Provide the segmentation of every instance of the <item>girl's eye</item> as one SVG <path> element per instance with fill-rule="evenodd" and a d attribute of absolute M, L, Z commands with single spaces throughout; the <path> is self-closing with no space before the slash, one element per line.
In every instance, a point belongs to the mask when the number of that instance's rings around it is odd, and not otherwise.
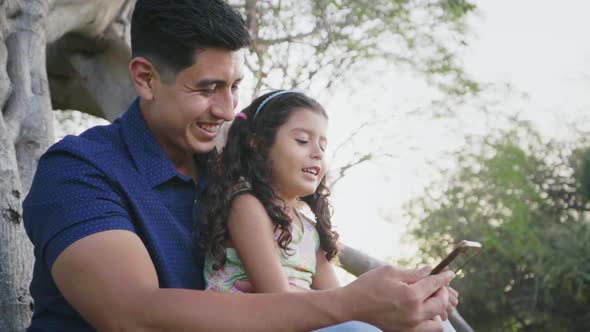
<path fill-rule="evenodd" d="M 299 144 L 304 145 L 302 144 L 307 144 L 308 142 L 308 141 L 301 139 L 295 139 Z"/>

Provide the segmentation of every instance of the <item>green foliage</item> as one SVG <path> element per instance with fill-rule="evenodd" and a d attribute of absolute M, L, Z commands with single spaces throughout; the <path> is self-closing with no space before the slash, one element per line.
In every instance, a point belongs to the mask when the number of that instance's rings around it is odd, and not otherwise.
<path fill-rule="evenodd" d="M 454 242 L 464 239 L 481 241 L 485 249 L 467 264 L 453 284 L 461 293 L 459 309 L 467 321 L 478 331 L 590 331 L 590 207 L 588 196 L 590 150 L 562 143 L 544 142 L 527 124 L 519 124 L 514 129 L 471 143 L 476 151 L 462 151 L 456 155 L 458 170 L 448 176 L 445 183 L 432 185 L 422 197 L 411 202 L 408 207 L 409 214 L 416 223 L 413 233 L 417 239 L 423 256 L 440 259 L 448 252 Z"/>
<path fill-rule="evenodd" d="M 581 186 L 581 192 L 585 201 L 590 201 L 590 149 L 586 149 L 581 151 L 580 152 L 578 166 L 580 171 L 579 172 L 579 179 Z"/>
<path fill-rule="evenodd" d="M 355 65 L 361 65 L 372 59 L 387 59 L 396 64 L 406 66 L 423 74 L 449 94 L 465 94 L 477 92 L 479 88 L 477 84 L 467 78 L 456 59 L 456 51 L 464 45 L 465 17 L 476 9 L 475 5 L 468 0 L 445 0 L 441 1 L 423 0 L 278 0 L 267 1 L 247 0 L 229 0 L 231 4 L 242 10 L 254 40 L 251 54 L 247 57 L 246 64 L 257 80 L 255 90 L 271 87 L 309 87 L 312 81 L 315 87 L 329 87 Z"/>

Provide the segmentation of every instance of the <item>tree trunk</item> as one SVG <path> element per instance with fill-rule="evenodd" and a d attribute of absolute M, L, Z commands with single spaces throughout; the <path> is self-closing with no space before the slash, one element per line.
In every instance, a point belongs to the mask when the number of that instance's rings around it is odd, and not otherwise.
<path fill-rule="evenodd" d="M 53 142 L 53 123 L 51 99 L 46 66 L 46 47 L 49 42 L 58 41 L 67 32 L 75 32 L 87 39 L 102 36 L 107 26 L 111 26 L 109 38 L 115 35 L 116 29 L 111 23 L 122 8 L 124 0 L 112 0 L 71 2 L 66 0 L 2 0 L 0 4 L 0 111 L 0 202 L 0 331 L 20 331 L 29 326 L 33 305 L 28 289 L 34 260 L 32 248 L 22 225 L 22 202 L 31 185 L 33 176 L 40 156 Z M 88 70 L 100 71 L 106 67 L 122 70 L 109 61 L 109 56 L 100 58 L 94 66 L 78 52 L 69 59 L 79 71 L 91 76 Z M 108 44 L 99 54 L 116 54 L 120 62 L 126 62 L 122 48 L 115 43 Z M 96 81 L 92 81 L 90 89 L 101 90 L 96 86 L 103 83 L 111 73 L 104 70 Z M 125 93 L 113 93 L 114 98 L 104 98 L 104 94 L 95 98 L 112 102 Z M 119 85 L 126 81 L 115 75 Z M 125 95 L 125 106 L 131 98 Z M 125 14 L 130 12 L 127 5 Z M 132 5 L 134 1 L 126 1 Z"/>
<path fill-rule="evenodd" d="M 135 96 L 135 91 L 128 73 L 128 65 L 131 57 L 130 50 L 130 17 L 135 0 L 126 0 L 106 1 L 87 1 L 83 2 L 86 7 L 85 11 L 94 13 L 94 17 L 100 17 L 104 22 L 96 27 L 102 30 L 90 30 L 86 28 L 79 28 L 69 32 L 59 39 L 54 40 L 48 45 L 47 64 L 53 107 L 57 109 L 73 109 L 112 121 L 127 109 L 129 103 Z"/>
<path fill-rule="evenodd" d="M 32 303 L 28 290 L 33 264 L 32 248 L 22 225 L 22 212 L 21 203 L 24 195 L 30 188 L 37 161 L 53 140 L 51 108 L 45 65 L 45 48 L 46 42 L 45 25 L 48 8 L 48 3 L 44 1 L 5 1 L 0 8 L 0 70 L 0 105 L 2 109 L 0 120 L 0 302 L 0 331 L 16 331 L 24 329 L 30 320 Z"/>

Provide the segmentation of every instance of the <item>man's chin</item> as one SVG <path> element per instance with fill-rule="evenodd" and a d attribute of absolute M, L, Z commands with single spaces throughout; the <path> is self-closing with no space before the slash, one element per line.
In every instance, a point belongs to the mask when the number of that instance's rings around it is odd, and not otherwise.
<path fill-rule="evenodd" d="M 196 144 L 193 144 L 192 148 L 192 152 L 195 154 L 205 154 L 210 152 L 216 147 L 216 143 L 215 141 L 212 141 L 208 142 L 200 142 Z"/>

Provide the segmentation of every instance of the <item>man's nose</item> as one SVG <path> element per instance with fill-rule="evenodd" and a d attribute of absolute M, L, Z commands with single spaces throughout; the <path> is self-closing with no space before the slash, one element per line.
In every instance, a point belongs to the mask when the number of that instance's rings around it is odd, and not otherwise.
<path fill-rule="evenodd" d="M 235 99 L 238 98 L 231 91 L 225 91 L 217 95 L 218 98 L 216 98 L 212 107 L 212 111 L 213 115 L 226 121 L 231 121 L 234 117 L 234 110 L 237 103 Z"/>

